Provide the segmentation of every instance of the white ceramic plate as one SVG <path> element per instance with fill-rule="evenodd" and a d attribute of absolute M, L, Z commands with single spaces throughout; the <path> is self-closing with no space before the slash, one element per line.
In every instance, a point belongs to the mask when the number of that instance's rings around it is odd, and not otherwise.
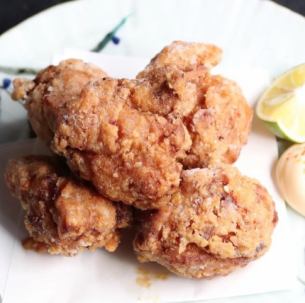
<path fill-rule="evenodd" d="M 0 37 L 0 65 L 42 67 L 49 63 L 53 54 L 67 47 L 86 49 L 90 49 L 124 16 L 133 11 L 133 15 L 125 26 L 118 34 L 122 42 L 117 46 L 109 43 L 104 53 L 145 57 L 150 57 L 164 45 L 175 39 L 212 42 L 218 44 L 224 49 L 224 60 L 230 67 L 253 66 L 263 68 L 272 76 L 292 66 L 305 61 L 305 23 L 304 18 L 268 1 L 252 0 L 245 1 L 239 0 L 194 0 L 190 1 L 176 0 L 133 1 L 129 0 L 83 0 L 64 4 L 48 10 L 26 21 Z M 19 105 L 8 102 L 7 98 L 3 95 L 0 123 L 0 134 L 4 132 L 8 139 L 16 139 L 24 136 L 20 127 L 26 125 L 23 121 L 25 114 Z M 305 239 L 305 224 L 303 219 L 289 210 L 290 225 L 293 230 L 291 237 L 293 244 L 290 249 L 301 254 Z M 292 302 L 304 302 L 304 293 L 302 287 L 296 285 L 297 289 L 292 292 L 260 296 L 260 302 L 286 302 L 288 297 Z M 8 283 L 0 265 L 0 281 L 4 285 L 0 293 L 3 297 L 4 290 Z M 50 292 L 51 297 L 50 302 L 59 300 Z M 0 220 L 0 230 L 4 230 L 4 221 Z M 252 299 L 240 298 L 241 302 L 252 301 Z M 37 275 L 37 279 L 44 279 L 42 275 Z M 25 281 L 21 289 L 26 290 Z M 1 254 L 0 260 L 8 266 L 4 261 Z M 15 279 L 10 281 L 14 287 Z M 73 293 L 70 298 L 76 298 Z M 76 290 L 81 287 L 75 285 Z M 1 203 L 6 202 L 1 199 Z"/>

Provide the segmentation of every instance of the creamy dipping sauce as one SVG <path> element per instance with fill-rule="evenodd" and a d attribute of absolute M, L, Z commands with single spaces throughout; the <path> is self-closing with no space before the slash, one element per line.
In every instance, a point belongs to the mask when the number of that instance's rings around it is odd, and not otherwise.
<path fill-rule="evenodd" d="M 278 161 L 276 167 L 276 181 L 281 194 L 283 199 L 295 210 L 304 216 L 305 216 L 305 143 L 301 144 L 297 144 L 292 146 L 284 152 Z"/>

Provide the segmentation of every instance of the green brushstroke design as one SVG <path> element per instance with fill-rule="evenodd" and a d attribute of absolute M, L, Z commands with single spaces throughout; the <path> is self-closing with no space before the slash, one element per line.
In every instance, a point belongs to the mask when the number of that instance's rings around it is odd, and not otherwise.
<path fill-rule="evenodd" d="M 131 15 L 130 13 L 129 15 L 128 15 L 122 19 L 120 21 L 111 31 L 104 36 L 104 37 L 91 51 L 95 52 L 99 52 L 104 49 L 109 42 L 111 42 L 112 39 L 118 31 L 118 30 L 122 28 L 128 19 Z M 26 67 L 18 67 L 16 68 L 12 67 L 0 66 L 0 72 L 10 75 L 24 75 L 22 74 L 31 75 L 36 75 L 39 71 L 39 69 L 37 69 Z"/>
<path fill-rule="evenodd" d="M 103 39 L 103 40 L 98 43 L 91 51 L 95 52 L 99 52 L 105 48 L 106 46 L 112 39 L 118 31 L 119 29 L 123 27 L 126 22 L 131 15 L 132 14 L 129 14 L 120 21 L 110 32 L 106 34 L 106 35 Z"/>

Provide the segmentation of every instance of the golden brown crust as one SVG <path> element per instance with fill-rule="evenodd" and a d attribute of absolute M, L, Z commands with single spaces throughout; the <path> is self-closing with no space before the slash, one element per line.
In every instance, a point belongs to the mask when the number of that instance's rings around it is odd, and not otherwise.
<path fill-rule="evenodd" d="M 179 191 L 172 195 L 163 197 L 159 203 L 162 207 L 157 211 L 139 215 L 140 221 L 138 228 L 138 233 L 134 242 L 135 249 L 142 261 L 153 261 L 158 262 L 179 275 L 189 277 L 202 278 L 228 274 L 237 267 L 243 266 L 264 254 L 271 244 L 271 235 L 277 219 L 273 201 L 266 191 L 257 181 L 241 176 L 237 169 L 229 166 L 203 168 L 184 171 L 182 175 L 182 180 Z"/>
<path fill-rule="evenodd" d="M 120 239 L 119 229 L 128 226 L 130 219 L 130 213 L 125 205 L 115 204 L 100 196 L 88 186 L 77 181 L 67 174 L 52 158 L 45 156 L 29 156 L 16 160 L 11 160 L 8 165 L 5 176 L 7 185 L 14 196 L 20 200 L 25 212 L 25 225 L 31 238 L 24 242 L 25 248 L 31 248 L 37 251 L 47 251 L 51 254 L 73 255 L 85 248 L 93 249 L 101 247 L 105 247 L 109 251 L 114 251 L 118 246 Z"/>
<path fill-rule="evenodd" d="M 95 186 L 101 193 L 114 200 L 132 204 L 145 208 L 148 200 L 153 200 L 173 191 L 179 184 L 182 166 L 176 159 L 185 155 L 185 150 L 189 147 L 190 141 L 186 130 L 180 120 L 174 120 L 170 121 L 159 115 L 143 112 L 133 108 L 131 96 L 134 88 L 134 82 L 126 80 L 100 79 L 85 87 L 79 100 L 71 105 L 69 109 L 70 114 L 58 121 L 57 131 L 54 137 L 52 148 L 55 152 L 64 155 L 68 160 L 69 165 L 73 170 L 78 172 L 82 178 L 92 181 Z"/>
<path fill-rule="evenodd" d="M 155 84 L 162 79 L 172 90 L 172 97 L 167 99 L 166 106 L 161 105 L 152 98 L 148 98 L 155 106 L 150 105 L 150 110 L 156 111 L 159 107 L 158 113 L 163 113 L 160 109 L 166 108 L 165 113 L 170 116 L 181 117 L 192 140 L 191 146 L 182 162 L 185 168 L 205 167 L 214 163 L 232 163 L 237 160 L 242 146 L 246 143 L 251 126 L 252 118 L 252 111 L 236 83 L 220 76 L 214 76 L 209 73 L 209 69 L 219 63 L 221 55 L 221 50 L 212 45 L 197 43 L 188 43 L 180 41 L 176 41 L 169 46 L 164 48 L 136 78 L 141 79 L 150 78 Z"/>
<path fill-rule="evenodd" d="M 184 167 L 188 168 L 203 167 L 213 164 L 222 163 L 232 163 L 236 161 L 239 155 L 242 146 L 247 142 L 247 138 L 251 128 L 252 118 L 252 110 L 247 103 L 236 83 L 220 76 L 211 76 L 205 79 L 204 84 L 200 84 L 200 90 L 204 93 L 204 97 L 200 103 L 194 109 L 184 120 L 187 128 L 192 139 L 192 146 L 183 162 Z"/>
<path fill-rule="evenodd" d="M 104 78 L 81 63 L 82 68 L 74 68 L 75 62 L 63 62 L 59 66 L 45 69 L 35 80 L 35 86 L 25 97 L 30 120 L 38 136 L 50 143 L 54 152 L 66 157 L 70 168 L 84 179 L 91 181 L 100 193 L 115 201 L 120 201 L 144 209 L 158 207 L 154 202 L 165 195 L 173 193 L 179 185 L 182 168 L 204 167 L 212 163 L 233 163 L 237 158 L 242 145 L 246 142 L 251 122 L 252 112 L 236 84 L 219 76 L 210 76 L 209 69 L 220 61 L 221 51 L 213 45 L 177 41 L 162 50 L 134 80 Z"/>
<path fill-rule="evenodd" d="M 26 106 L 31 124 L 36 134 L 45 141 L 50 142 L 53 134 L 53 127 L 58 114 L 63 114 L 66 104 L 78 98 L 83 87 L 91 80 L 107 76 L 102 70 L 92 65 L 76 59 L 70 59 L 61 62 L 58 66 L 50 66 L 39 73 L 33 81 L 18 79 L 14 80 L 14 90 L 12 97 L 16 100 L 22 99 L 27 101 Z"/>
<path fill-rule="evenodd" d="M 209 69 L 215 66 L 219 63 L 221 59 L 222 53 L 221 49 L 214 45 L 210 44 L 191 42 L 177 41 L 173 41 L 171 44 L 163 48 L 151 61 L 144 71 L 139 74 L 139 77 L 143 78 L 145 74 L 156 67 L 160 67 L 169 66 L 176 68 L 183 71 L 191 71 L 195 69 L 200 66 L 203 66 Z"/>

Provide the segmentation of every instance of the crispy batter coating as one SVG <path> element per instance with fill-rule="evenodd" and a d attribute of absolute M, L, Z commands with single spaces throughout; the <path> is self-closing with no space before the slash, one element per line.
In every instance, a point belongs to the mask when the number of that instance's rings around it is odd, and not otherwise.
<path fill-rule="evenodd" d="M 83 87 L 91 80 L 106 76 L 105 72 L 91 64 L 85 63 L 81 60 L 72 59 L 63 61 L 57 66 L 49 66 L 38 74 L 34 81 L 19 79 L 14 80 L 14 91 L 12 95 L 13 99 L 17 100 L 22 99 L 27 100 L 26 107 L 31 124 L 37 136 L 46 141 L 50 142 L 53 136 L 53 126 L 56 122 L 58 114 L 62 114 L 67 104 L 78 98 Z M 41 106 L 42 101 L 44 106 Z"/>
<path fill-rule="evenodd" d="M 180 188 L 175 194 L 166 196 L 159 201 L 160 209 L 139 214 L 138 233 L 134 242 L 134 247 L 141 261 L 155 261 L 166 267 L 171 271 L 181 276 L 197 278 L 207 278 L 219 275 L 225 275 L 237 268 L 245 265 L 264 254 L 270 246 L 272 232 L 277 221 L 277 216 L 273 202 L 266 190 L 256 181 L 247 177 L 241 176 L 237 169 L 230 166 L 224 165 L 219 167 L 187 170 L 183 172 Z"/>
<path fill-rule="evenodd" d="M 232 163 L 236 161 L 240 153 L 242 146 L 247 142 L 247 138 L 250 131 L 252 120 L 252 110 L 246 102 L 239 87 L 233 82 L 220 76 L 210 76 L 200 88 L 204 93 L 204 97 L 194 108 L 191 114 L 185 117 L 185 124 L 192 138 L 192 146 L 187 156 L 183 161 L 184 166 L 188 168 L 203 167 L 213 164 L 222 163 Z"/>
<path fill-rule="evenodd" d="M 72 178 L 51 157 L 43 156 L 30 156 L 15 160 L 10 160 L 5 175 L 7 184 L 12 194 L 20 200 L 25 212 L 25 226 L 31 237 L 24 242 L 24 247 L 39 251 L 46 251 L 51 254 L 74 255 L 84 248 L 94 249 L 103 247 L 112 253 L 120 243 L 120 229 L 128 226 L 131 218 L 131 214 L 127 207 L 118 203 L 114 204 L 101 196 L 88 186 Z"/>
<path fill-rule="evenodd" d="M 208 69 L 209 69 L 217 65 L 221 61 L 222 52 L 219 48 L 213 45 L 209 44 L 192 42 L 192 43 L 180 41 L 173 41 L 170 45 L 163 48 L 151 61 L 144 71 L 142 71 L 138 76 L 142 78 L 147 72 L 149 72 L 157 67 L 171 66 L 183 71 L 191 71 L 201 66 L 203 66 Z"/>
<path fill-rule="evenodd" d="M 177 41 L 165 47 L 137 77 L 138 79 L 149 78 L 156 82 L 156 79 L 163 80 L 163 88 L 166 82 L 171 89 L 173 97 L 167 99 L 166 112 L 162 111 L 164 107 L 153 98 L 146 98 L 155 105 L 150 106 L 150 111 L 177 117 L 181 117 L 192 139 L 192 146 L 187 152 L 187 157 L 181 160 L 185 168 L 205 167 L 214 163 L 234 163 L 238 157 L 242 146 L 246 143 L 252 120 L 252 111 L 245 99 L 240 89 L 236 83 L 223 77 L 211 75 L 208 70 L 219 63 L 221 56 L 221 50 L 215 46 L 198 43 L 189 43 Z"/>
<path fill-rule="evenodd" d="M 203 167 L 215 162 L 234 162 L 238 156 L 241 147 L 246 141 L 251 122 L 252 112 L 236 84 L 219 76 L 210 76 L 209 69 L 220 61 L 221 51 L 216 46 L 199 43 L 189 43 L 177 41 L 162 50 L 136 79 L 132 80 L 97 77 L 82 87 L 90 77 L 85 77 L 86 81 L 79 81 L 79 74 L 72 69 L 74 60 L 67 64 L 72 73 L 65 72 L 67 63 L 63 62 L 57 67 L 48 68 L 41 72 L 28 91 L 23 87 L 16 95 L 26 100 L 26 105 L 33 128 L 41 138 L 50 141 L 54 152 L 65 157 L 70 167 L 83 178 L 92 182 L 99 192 L 112 200 L 119 201 L 144 209 L 155 207 L 153 202 L 165 195 L 173 193 L 179 185 L 181 172 L 184 167 Z M 53 68 L 60 71 L 56 73 L 52 72 Z M 74 82 L 78 89 L 74 90 Z"/>
<path fill-rule="evenodd" d="M 179 184 L 182 165 L 176 160 L 185 156 L 185 151 L 190 147 L 190 138 L 181 120 L 169 120 L 159 115 L 139 111 L 133 107 L 131 94 L 138 81 L 105 79 L 101 79 L 92 83 L 85 88 L 78 103 L 71 104 L 70 114 L 66 116 L 58 123 L 58 127 L 53 140 L 53 150 L 65 156 L 72 170 L 78 172 L 82 178 L 92 181 L 96 188 L 102 193 L 111 199 L 131 204 L 143 208 L 150 207 L 150 202 L 174 190 Z"/>
<path fill-rule="evenodd" d="M 48 115 L 44 115 L 45 121 L 52 120 L 48 124 L 53 132 L 52 148 L 57 153 L 66 157 L 70 167 L 83 178 L 91 181 L 102 194 L 116 201 L 121 201 L 144 208 L 150 207 L 149 201 L 161 197 L 165 194 L 172 191 L 179 185 L 182 166 L 178 159 L 185 157 L 185 152 L 190 146 L 191 142 L 188 132 L 180 119 L 170 118 L 144 111 L 138 110 L 137 105 L 133 103 L 132 95 L 141 83 L 150 89 L 152 84 L 148 81 L 136 80 L 118 80 L 107 78 L 101 78 L 86 85 L 78 98 L 74 98 L 71 102 L 66 102 L 64 107 L 58 106 L 54 98 L 53 102 L 46 102 L 39 84 L 39 79 L 35 80 L 36 86 L 23 97 L 27 100 L 30 121 L 39 112 L 45 112 L 44 108 L 57 116 L 53 118 Z M 40 77 L 50 79 L 50 86 L 54 95 L 56 90 L 52 84 L 58 78 L 52 79 L 53 75 L 49 75 L 49 68 L 40 73 Z M 35 109 L 31 104 L 39 105 Z M 47 82 L 43 83 L 48 86 Z"/>

